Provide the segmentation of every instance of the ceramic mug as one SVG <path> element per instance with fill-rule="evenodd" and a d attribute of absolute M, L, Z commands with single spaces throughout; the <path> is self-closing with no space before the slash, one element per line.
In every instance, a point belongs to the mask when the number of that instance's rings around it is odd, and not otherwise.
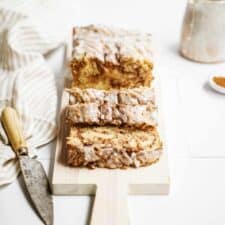
<path fill-rule="evenodd" d="M 215 63 L 225 61 L 225 0 L 189 0 L 187 4 L 186 10 L 184 18 L 181 36 L 180 45 L 180 51 L 183 56 L 189 59 L 200 62 L 207 63 Z"/>

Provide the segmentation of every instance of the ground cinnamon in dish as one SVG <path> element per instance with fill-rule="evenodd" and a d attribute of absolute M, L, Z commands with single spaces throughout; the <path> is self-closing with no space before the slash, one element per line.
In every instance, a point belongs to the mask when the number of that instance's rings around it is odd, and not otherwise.
<path fill-rule="evenodd" d="M 225 77 L 213 77 L 213 81 L 218 85 L 225 88 Z"/>

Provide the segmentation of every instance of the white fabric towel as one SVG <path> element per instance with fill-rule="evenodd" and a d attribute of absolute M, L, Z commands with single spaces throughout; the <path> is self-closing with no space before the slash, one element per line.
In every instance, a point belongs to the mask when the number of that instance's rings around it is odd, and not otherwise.
<path fill-rule="evenodd" d="M 55 121 L 57 108 L 57 93 L 54 75 L 45 62 L 43 55 L 53 49 L 57 48 L 62 42 L 57 38 L 41 31 L 38 27 L 31 23 L 29 16 L 26 13 L 8 9 L 0 6 L 0 112 L 7 105 L 14 107 L 19 113 L 22 119 L 24 132 L 30 149 L 34 149 L 47 143 L 54 139 L 56 132 L 56 125 Z M 15 158 L 15 154 L 7 143 L 7 139 L 0 124 L 0 185 L 11 183 L 17 176 L 19 172 L 18 162 Z M 32 155 L 36 154 L 36 151 L 29 153 Z"/>

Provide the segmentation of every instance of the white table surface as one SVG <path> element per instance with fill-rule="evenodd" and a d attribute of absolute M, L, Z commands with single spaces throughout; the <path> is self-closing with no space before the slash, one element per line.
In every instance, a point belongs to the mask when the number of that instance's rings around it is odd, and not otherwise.
<path fill-rule="evenodd" d="M 123 1 L 116 0 L 106 1 L 95 0 L 95 1 L 80 0 L 78 1 L 70 1 L 72 5 L 66 4 L 62 7 L 58 7 L 60 13 L 65 14 L 63 23 L 67 25 L 74 24 L 102 23 L 131 28 L 145 30 L 152 33 L 157 43 L 157 70 L 162 82 L 162 89 L 164 101 L 166 140 L 168 148 L 171 180 L 171 190 L 169 196 L 129 196 L 129 205 L 131 225 L 146 225 L 150 224 L 159 225 L 169 224 L 178 225 L 221 225 L 225 223 L 225 181 L 224 177 L 225 167 L 225 96 L 214 92 L 207 85 L 207 79 L 210 74 L 218 73 L 225 74 L 225 64 L 205 65 L 188 61 L 179 56 L 178 47 L 181 24 L 186 2 L 182 0 L 159 0 L 155 1 L 151 0 Z M 0 225 L 42 225 L 40 221 L 26 199 L 22 186 L 21 177 L 12 184 L 0 188 Z M 55 225 L 87 225 L 93 199 L 87 196 L 56 196 L 54 200 Z M 64 49 L 62 48 L 48 57 L 48 62 L 55 72 L 60 94 L 63 80 L 63 59 Z M 48 173 L 52 173 L 49 169 L 56 143 L 52 143 L 40 149 L 39 159 L 44 165 Z M 62 2 L 70 2 L 66 0 Z"/>

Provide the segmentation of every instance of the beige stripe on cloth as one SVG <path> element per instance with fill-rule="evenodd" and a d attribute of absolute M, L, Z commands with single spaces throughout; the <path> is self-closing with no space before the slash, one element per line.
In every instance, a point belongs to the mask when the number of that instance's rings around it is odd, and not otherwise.
<path fill-rule="evenodd" d="M 49 51 L 57 47 L 62 43 L 53 37 L 49 36 L 45 33 L 41 33 L 39 29 L 32 24 L 26 14 L 13 10 L 6 9 L 0 6 L 0 112 L 7 105 L 14 107 L 18 111 L 22 118 L 24 132 L 30 147 L 35 150 L 30 152 L 31 156 L 36 155 L 37 151 L 35 149 L 53 140 L 56 134 L 56 125 L 55 121 L 57 108 L 57 93 L 54 75 L 45 62 L 43 55 Z M 17 176 L 19 172 L 18 164 L 14 153 L 8 143 L 2 128 L 0 124 L 0 185 L 11 183 Z"/>

